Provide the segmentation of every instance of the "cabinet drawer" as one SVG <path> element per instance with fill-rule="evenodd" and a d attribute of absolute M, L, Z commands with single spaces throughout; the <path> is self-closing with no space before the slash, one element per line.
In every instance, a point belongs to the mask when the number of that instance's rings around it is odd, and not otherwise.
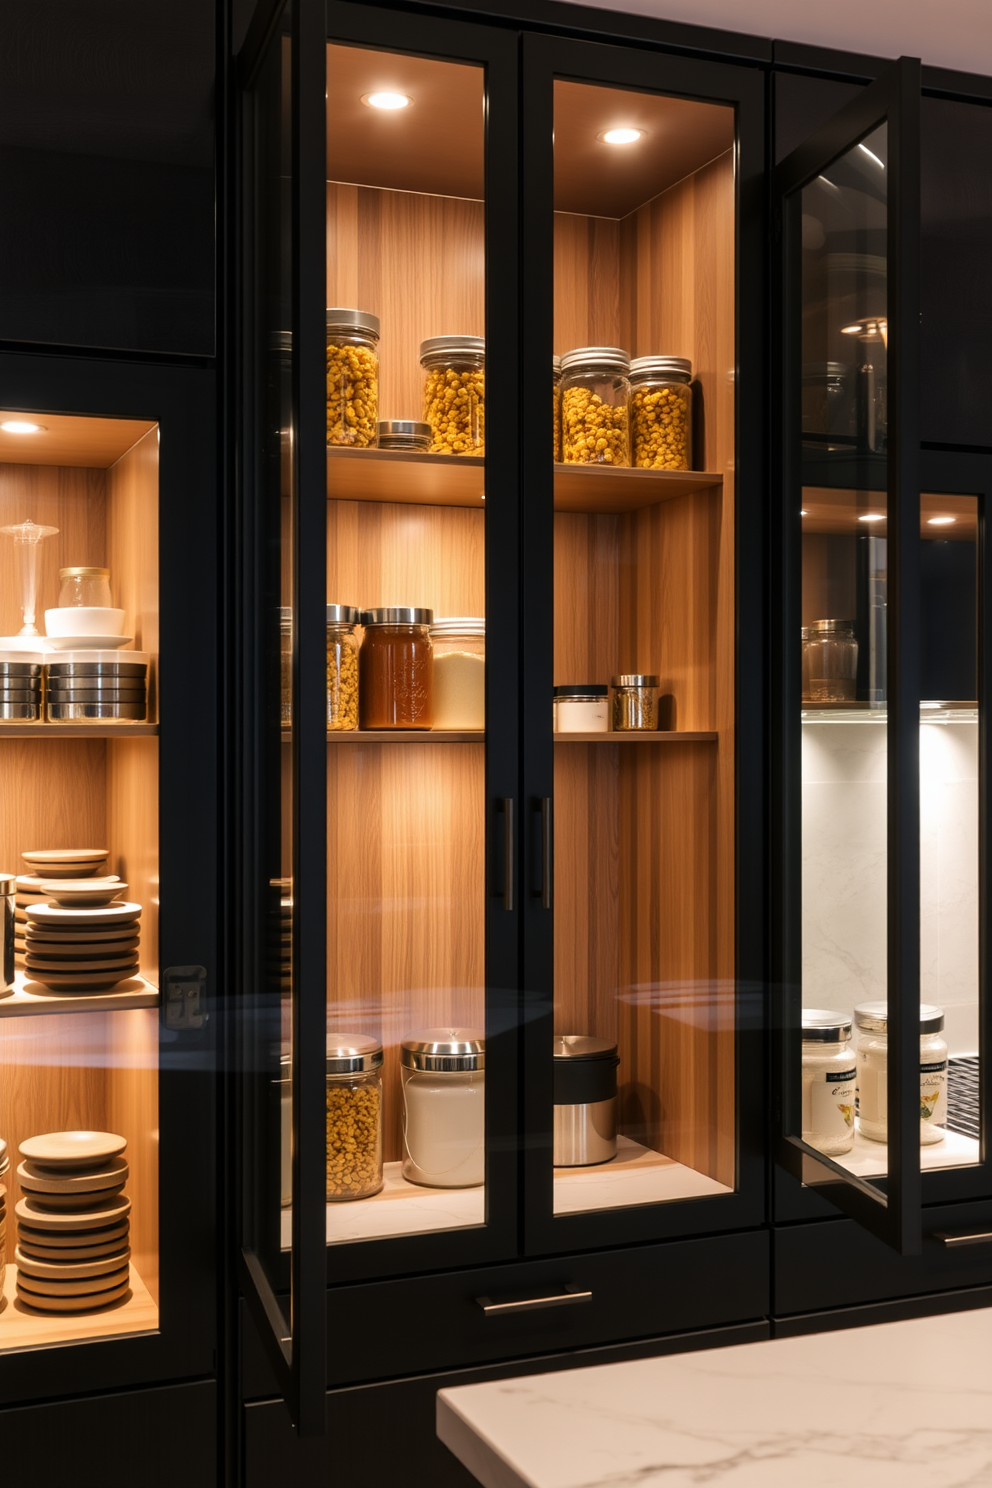
<path fill-rule="evenodd" d="M 776 1229 L 773 1238 L 773 1311 L 776 1316 L 860 1304 L 954 1288 L 992 1284 L 992 1242 L 950 1247 L 937 1237 L 944 1232 L 992 1232 L 992 1201 L 925 1208 L 923 1248 L 919 1256 L 902 1258 L 849 1219 L 827 1220 Z"/>

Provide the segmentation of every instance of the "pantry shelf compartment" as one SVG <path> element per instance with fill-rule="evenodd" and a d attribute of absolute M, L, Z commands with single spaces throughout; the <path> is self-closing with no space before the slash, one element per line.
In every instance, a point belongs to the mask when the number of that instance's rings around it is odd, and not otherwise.
<path fill-rule="evenodd" d="M 600 733 L 572 732 L 554 734 L 554 743 L 559 744 L 597 744 L 602 745 L 711 743 L 719 740 L 718 731 L 675 731 L 623 730 Z"/>
<path fill-rule="evenodd" d="M 144 737 L 157 737 L 159 733 L 159 724 L 122 721 L 114 722 L 69 723 L 39 721 L 38 722 L 16 723 L 0 721 L 0 739 L 56 738 L 63 739 L 114 739 Z"/>
<path fill-rule="evenodd" d="M 157 1331 L 159 1324 L 159 1309 L 133 1263 L 130 1268 L 129 1292 L 117 1302 L 92 1312 L 43 1314 L 25 1309 L 17 1299 L 16 1288 L 17 1265 L 8 1262 L 3 1290 L 5 1304 L 0 1312 L 0 1352 L 12 1352 L 21 1349 L 34 1349 L 126 1335 L 130 1336 Z"/>

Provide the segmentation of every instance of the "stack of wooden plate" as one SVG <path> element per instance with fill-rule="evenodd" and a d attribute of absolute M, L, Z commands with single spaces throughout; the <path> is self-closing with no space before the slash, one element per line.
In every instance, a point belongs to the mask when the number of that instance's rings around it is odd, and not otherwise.
<path fill-rule="evenodd" d="M 4 1288 L 6 1277 L 6 1219 L 7 1189 L 4 1183 L 0 1181 L 0 1311 L 5 1306 L 6 1300 L 4 1292 Z M 7 1152 L 7 1144 L 5 1139 L 0 1138 L 0 1180 L 4 1177 L 9 1168 L 9 1158 Z"/>
<path fill-rule="evenodd" d="M 106 990 L 138 973 L 140 904 L 117 900 L 108 904 L 94 906 L 45 903 L 27 909 L 25 969 L 28 976 L 59 992 L 88 992 Z"/>
<path fill-rule="evenodd" d="M 119 883 L 115 876 L 94 877 L 98 873 L 102 874 L 106 867 L 108 855 L 107 849 L 53 849 L 49 850 L 34 850 L 22 854 L 29 871 L 18 877 L 16 883 L 14 945 L 16 966 L 25 967 L 27 911 L 32 905 L 51 902 L 50 884 L 54 880 L 60 882 L 84 879 L 95 884 Z M 127 885 L 120 885 L 117 892 L 121 892 Z M 99 902 L 106 903 L 110 900 L 105 898 Z"/>
<path fill-rule="evenodd" d="M 21 1304 L 45 1312 L 90 1312 L 122 1299 L 129 1290 L 129 1199 L 122 1193 L 129 1173 L 125 1158 L 126 1138 L 110 1133 L 74 1131 L 33 1137 L 20 1144 L 19 1182 L 24 1196 L 16 1206 L 18 1240 L 15 1256 L 17 1267 L 16 1291 Z"/>
<path fill-rule="evenodd" d="M 287 878 L 270 879 L 270 896 L 268 911 L 268 973 L 271 980 L 278 983 L 282 990 L 288 990 L 291 985 L 293 900 L 291 896 L 291 879 Z"/>

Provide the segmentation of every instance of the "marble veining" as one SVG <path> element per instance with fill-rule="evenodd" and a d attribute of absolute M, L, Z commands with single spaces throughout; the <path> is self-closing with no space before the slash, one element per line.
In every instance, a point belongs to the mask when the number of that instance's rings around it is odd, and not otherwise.
<path fill-rule="evenodd" d="M 437 1433 L 486 1488 L 694 1488 L 835 1488 L 842 1483 L 873 1488 L 988 1488 L 992 1481 L 992 1309 L 947 1315 L 439 1391 Z"/>

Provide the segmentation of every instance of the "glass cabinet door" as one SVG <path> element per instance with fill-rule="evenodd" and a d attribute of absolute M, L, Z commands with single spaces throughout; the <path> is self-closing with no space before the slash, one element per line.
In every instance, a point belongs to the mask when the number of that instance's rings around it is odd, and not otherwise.
<path fill-rule="evenodd" d="M 750 1011 L 739 970 L 752 955 L 748 929 L 738 941 L 737 624 L 753 597 L 754 568 L 737 591 L 737 509 L 758 470 L 737 395 L 741 326 L 736 286 L 751 247 L 739 221 L 742 186 L 760 151 L 759 103 L 724 69 L 644 62 L 620 50 L 534 40 L 527 51 L 533 146 L 525 181 L 535 324 L 526 350 L 527 410 L 546 405 L 548 380 L 554 392 L 554 442 L 535 416 L 528 451 L 533 473 L 526 502 L 532 537 L 550 557 L 547 598 L 532 601 L 532 633 L 551 642 L 533 657 L 528 691 L 531 774 L 529 916 L 551 946 L 539 970 L 550 992 L 540 1027 L 527 1020 L 532 1122 L 543 1138 L 532 1159 L 531 1245 L 537 1250 L 736 1223 L 761 1192 L 744 1131 L 757 1086 L 741 1097 L 740 1058 L 761 1060 L 744 1033 Z"/>

